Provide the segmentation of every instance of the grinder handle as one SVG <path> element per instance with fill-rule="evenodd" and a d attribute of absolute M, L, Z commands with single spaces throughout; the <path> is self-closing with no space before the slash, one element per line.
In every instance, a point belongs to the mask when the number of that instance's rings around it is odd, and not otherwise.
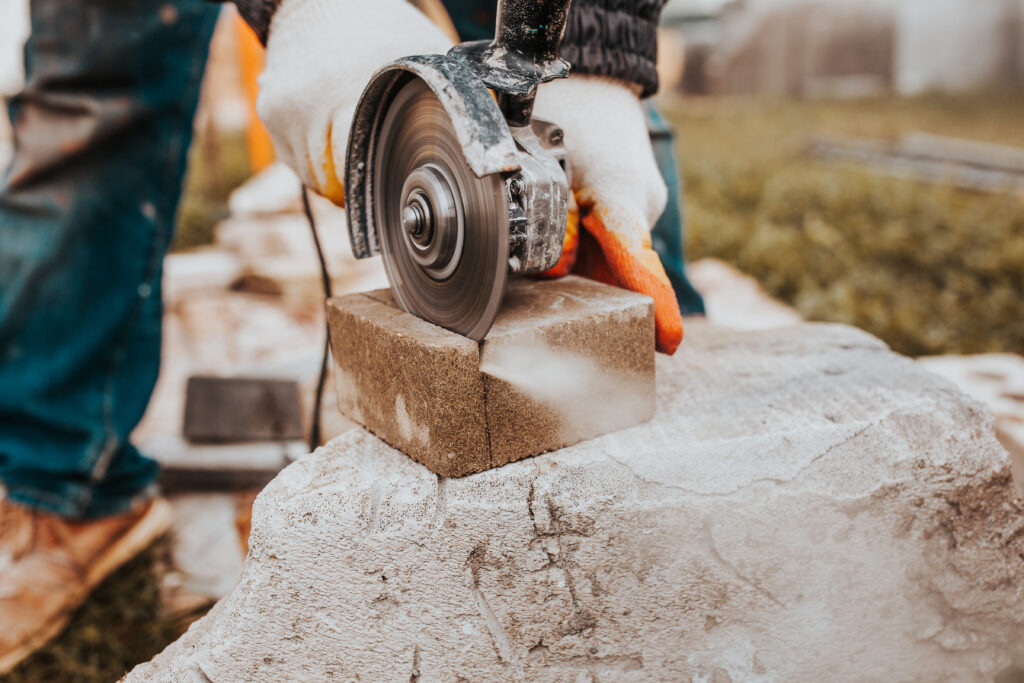
<path fill-rule="evenodd" d="M 544 67 L 557 59 L 559 46 L 564 33 L 570 0 L 498 0 L 495 44 L 519 55 L 526 57 L 537 65 L 540 71 L 546 71 Z"/>

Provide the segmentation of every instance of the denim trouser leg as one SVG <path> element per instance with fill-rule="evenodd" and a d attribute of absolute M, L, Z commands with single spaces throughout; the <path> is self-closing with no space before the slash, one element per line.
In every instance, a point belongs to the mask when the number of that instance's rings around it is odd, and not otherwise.
<path fill-rule="evenodd" d="M 663 178 L 667 185 L 669 194 L 665 211 L 652 229 L 652 246 L 659 255 L 674 289 L 683 315 L 705 314 L 704 300 L 689 281 L 685 273 L 685 217 L 682 196 L 682 178 L 678 172 L 673 132 L 653 105 L 648 102 L 648 122 L 653 150 Z"/>
<path fill-rule="evenodd" d="M 8 105 L 15 134 L 15 156 L 0 185 L 0 476 L 11 499 L 69 516 L 88 517 L 119 512 L 150 492 L 158 468 L 128 443 L 128 436 L 143 414 L 158 373 L 161 330 L 161 263 L 170 239 L 192 128 L 192 119 L 217 8 L 201 0 L 31 0 L 32 33 L 25 49 L 26 87 Z"/>

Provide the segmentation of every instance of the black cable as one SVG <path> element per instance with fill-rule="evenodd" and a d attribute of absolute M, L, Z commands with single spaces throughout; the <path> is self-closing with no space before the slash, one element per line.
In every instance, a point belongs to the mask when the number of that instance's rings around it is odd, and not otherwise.
<path fill-rule="evenodd" d="M 321 430 L 320 419 L 322 403 L 323 389 L 325 385 L 330 347 L 329 328 L 326 322 L 326 301 L 332 297 L 331 283 L 324 255 L 310 206 L 308 195 L 308 190 L 303 184 L 302 191 L 302 197 L 303 209 L 309 225 L 320 266 L 325 300 L 325 339 L 318 381 L 315 393 L 309 440 L 310 452 L 319 447 L 321 438 Z"/>

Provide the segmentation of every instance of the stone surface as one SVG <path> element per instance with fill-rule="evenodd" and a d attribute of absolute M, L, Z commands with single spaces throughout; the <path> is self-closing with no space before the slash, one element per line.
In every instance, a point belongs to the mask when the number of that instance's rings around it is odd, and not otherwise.
<path fill-rule="evenodd" d="M 129 674 L 128 681 L 416 680 L 642 681 L 661 680 L 748 681 L 987 680 L 1009 663 L 1009 651 L 1024 638 L 1024 512 L 1011 484 L 1006 454 L 992 436 L 992 415 L 946 382 L 862 333 L 842 326 L 808 325 L 757 332 L 731 332 L 693 323 L 678 356 L 658 359 L 658 411 L 652 422 L 461 479 L 439 478 L 363 430 L 354 430 L 284 470 L 257 499 L 246 567 L 236 589 L 166 651 Z"/>
<path fill-rule="evenodd" d="M 341 412 L 442 476 L 461 476 L 547 451 L 648 420 L 654 413 L 654 332 L 652 304 L 648 297 L 576 277 L 545 281 L 519 280 L 510 284 L 501 312 L 486 339 L 480 344 L 399 310 L 387 289 L 335 299 L 327 303 L 339 405 Z"/>
<path fill-rule="evenodd" d="M 686 271 L 688 278 L 704 299 L 707 319 L 714 324 L 725 327 L 744 330 L 766 329 L 800 324 L 804 320 L 797 310 L 769 296 L 755 279 L 722 260 L 713 258 L 704 258 L 687 264 Z"/>
<path fill-rule="evenodd" d="M 1019 485 L 1024 483 L 1024 356 L 1006 353 L 1002 354 L 983 354 L 967 356 L 944 356 L 920 358 L 917 362 L 927 369 L 948 379 L 969 395 L 987 405 L 995 413 L 997 437 L 1010 454 L 1014 465 L 1014 472 Z"/>

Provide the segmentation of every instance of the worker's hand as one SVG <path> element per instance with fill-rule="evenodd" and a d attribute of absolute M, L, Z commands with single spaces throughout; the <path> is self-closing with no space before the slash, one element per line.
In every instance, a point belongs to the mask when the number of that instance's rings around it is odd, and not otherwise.
<path fill-rule="evenodd" d="M 307 186 L 340 205 L 344 205 L 344 161 L 349 129 L 357 101 L 373 73 L 388 62 L 413 54 L 446 53 L 453 44 L 429 19 L 404 0 L 283 0 L 274 15 L 269 30 L 265 70 L 259 80 L 260 93 L 257 105 L 260 117 L 271 134 L 278 157 L 294 170 Z"/>
<path fill-rule="evenodd" d="M 562 259 L 549 275 L 565 275 L 572 271 L 651 296 L 654 300 L 657 349 L 672 355 L 681 341 L 683 333 L 681 315 L 674 291 L 651 241 L 650 230 L 665 208 L 667 189 L 657 167 L 649 137 L 645 112 L 636 90 L 622 81 L 590 76 L 575 76 L 543 85 L 539 89 L 534 111 L 534 116 L 554 122 L 564 130 L 564 138 L 569 154 L 576 207 L 571 207 Z"/>

